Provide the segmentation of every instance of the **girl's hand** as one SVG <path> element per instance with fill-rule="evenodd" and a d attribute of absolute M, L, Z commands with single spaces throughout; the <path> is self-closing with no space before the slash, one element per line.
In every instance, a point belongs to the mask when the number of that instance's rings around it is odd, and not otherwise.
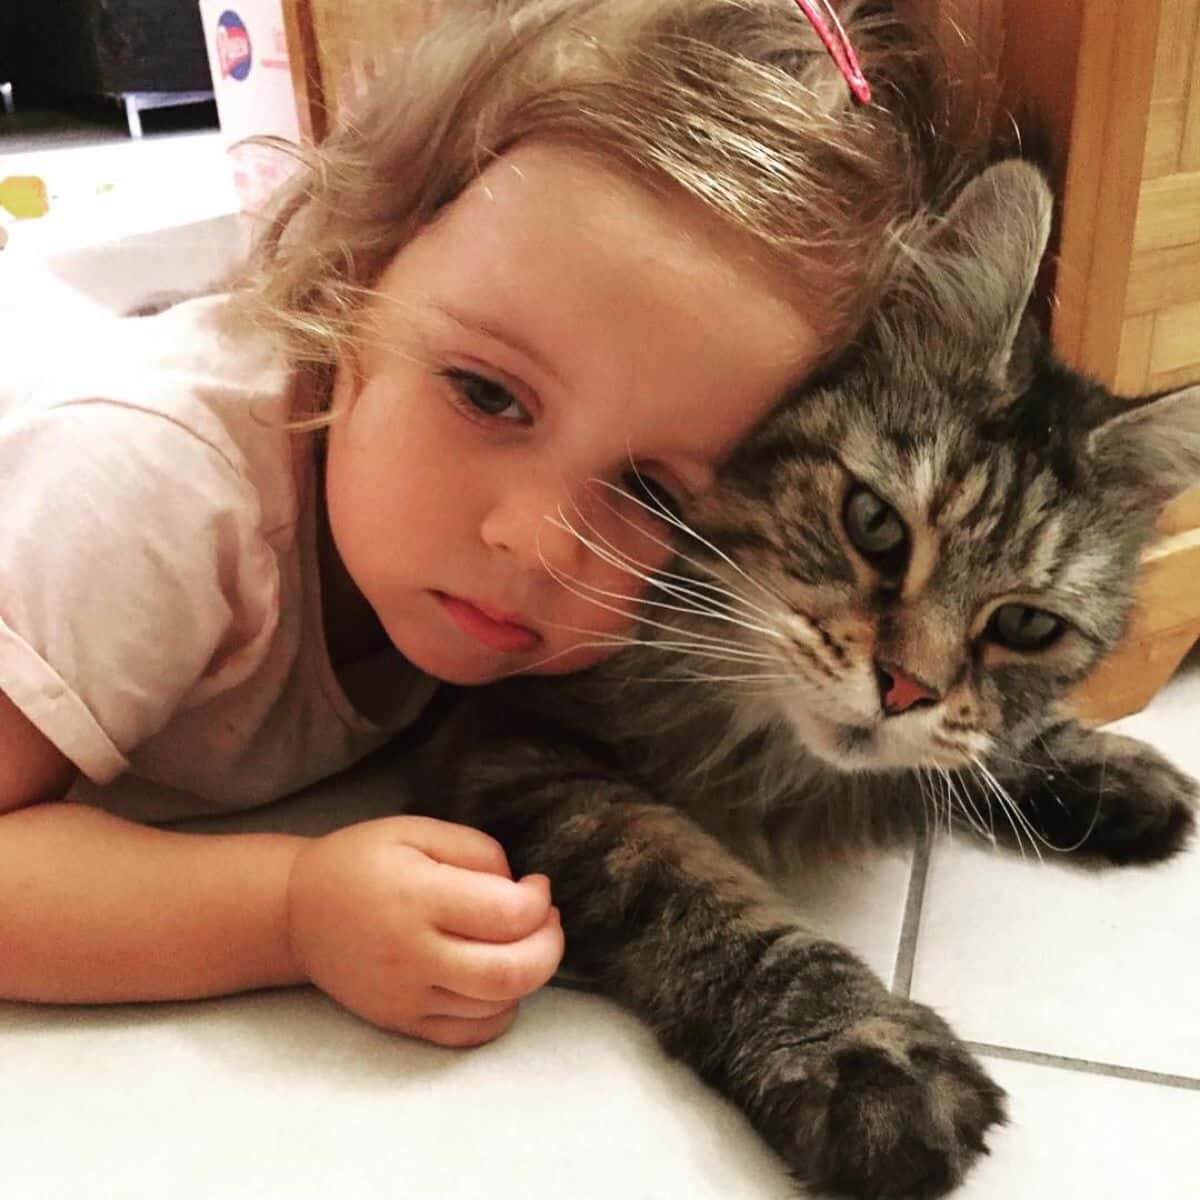
<path fill-rule="evenodd" d="M 376 1025 L 453 1047 L 486 1043 L 505 1031 L 515 1018 L 519 1000 L 543 986 L 556 970 L 565 948 L 558 910 L 550 904 L 548 877 L 534 874 L 514 883 L 503 851 L 495 840 L 474 829 L 428 818 L 401 816 L 360 823 L 312 841 L 300 851 L 291 870 L 288 893 L 289 937 L 298 967 L 313 983 L 348 1008 Z"/>

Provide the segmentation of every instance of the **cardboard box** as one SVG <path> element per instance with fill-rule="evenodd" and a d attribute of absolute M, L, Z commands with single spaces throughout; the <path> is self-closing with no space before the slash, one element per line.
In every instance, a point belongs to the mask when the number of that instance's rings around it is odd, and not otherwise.
<path fill-rule="evenodd" d="M 301 137 L 280 0 L 200 0 L 199 4 L 221 128 L 229 148 L 235 186 L 244 209 L 249 212 L 259 211 L 293 170 L 292 160 L 285 154 L 262 147 L 238 145 L 245 138 L 268 134 L 299 143 Z"/>

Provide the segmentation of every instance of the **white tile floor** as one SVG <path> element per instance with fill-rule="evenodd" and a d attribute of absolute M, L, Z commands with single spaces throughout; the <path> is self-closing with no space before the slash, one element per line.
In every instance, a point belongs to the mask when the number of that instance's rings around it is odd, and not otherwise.
<path fill-rule="evenodd" d="M 930 855 L 916 930 L 911 995 L 936 1006 L 977 1049 L 1012 1096 L 1013 1125 L 994 1140 L 994 1157 L 961 1193 L 966 1197 L 1146 1197 L 1155 1200 L 1193 1200 L 1200 1195 L 1200 1168 L 1192 1146 L 1200 1117 L 1200 853 L 1195 847 L 1163 867 L 1092 873 L 1057 866 L 1048 852 L 1044 864 L 942 843 Z M 1200 777 L 1200 660 L 1184 668 L 1146 710 L 1113 727 L 1151 743 L 1181 767 Z"/>
<path fill-rule="evenodd" d="M 598 1200 L 624 1195 L 649 1200 L 781 1200 L 796 1193 L 778 1165 L 737 1114 L 661 1053 L 638 1022 L 596 997 L 550 988 L 528 1002 L 510 1036 L 465 1055 L 386 1036 L 361 1024 L 310 990 L 259 994 L 200 1004 L 76 1009 L 0 1005 L 0 1171 L 5 1193 L 23 1200 L 248 1197 L 400 1196 L 441 1200 L 541 1196 Z M 1200 935 L 1200 850 L 1158 869 L 1092 874 L 982 852 L 958 840 L 916 854 L 808 876 L 790 885 L 818 925 L 857 948 L 884 978 L 943 1012 L 976 1048 L 1011 1097 L 1011 1124 L 992 1139 L 993 1153 L 958 1194 L 968 1200 L 1196 1200 L 1200 1195 Z M 61 223 L 24 236 L 0 256 L 0 307 L 34 289 L 37 259 L 57 270 L 49 290 L 107 309 L 148 290 L 185 286 L 239 244 L 230 224 L 162 230 L 228 210 L 216 141 L 184 161 L 147 143 L 137 152 L 160 192 L 136 217 L 65 205 Z M 1122 725 L 1200 775 L 1200 662 L 1193 662 L 1146 711 Z M 308 831 L 392 810 L 394 784 L 376 764 L 293 801 L 289 825 Z M 63 252 L 137 229 L 144 238 L 128 254 Z M 61 171 L 80 180 L 118 171 L 98 158 Z M 24 155 L 20 168 L 50 170 L 45 160 Z M 14 172 L 15 156 L 0 155 L 0 178 Z M 270 826 L 277 814 L 257 814 L 244 824 Z M 160 174 L 173 162 L 173 189 Z"/>

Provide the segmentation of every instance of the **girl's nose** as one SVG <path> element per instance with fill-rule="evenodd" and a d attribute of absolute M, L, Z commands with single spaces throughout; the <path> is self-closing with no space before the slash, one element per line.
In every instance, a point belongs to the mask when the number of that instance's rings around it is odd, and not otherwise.
<path fill-rule="evenodd" d="M 584 537 L 589 537 L 589 519 L 582 500 L 565 487 L 547 487 L 527 486 L 506 492 L 492 507 L 481 523 L 481 538 L 488 546 L 507 553 L 527 570 L 543 569 L 571 574 L 576 572 L 582 557 L 588 553 L 576 532 Z"/>

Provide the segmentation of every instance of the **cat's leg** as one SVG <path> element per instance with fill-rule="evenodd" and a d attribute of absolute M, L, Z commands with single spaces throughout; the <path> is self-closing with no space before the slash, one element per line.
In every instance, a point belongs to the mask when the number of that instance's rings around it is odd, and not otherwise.
<path fill-rule="evenodd" d="M 1020 767 L 1014 772 L 1011 759 L 994 772 L 1023 817 L 1050 849 L 1063 851 L 1083 860 L 1115 865 L 1147 864 L 1167 859 L 1185 847 L 1196 825 L 1198 782 L 1173 766 L 1153 748 L 1134 739 L 1066 722 L 1040 735 L 1020 752 Z M 1004 817 L 998 814 L 994 822 L 996 834 L 1015 844 L 1018 840 L 1033 841 L 1026 829 L 1019 840 Z"/>
<path fill-rule="evenodd" d="M 493 783 L 472 794 L 469 818 L 502 841 L 516 873 L 545 871 L 563 916 L 568 966 L 589 976 L 601 990 L 631 1008 L 654 1029 L 664 1047 L 740 1107 L 801 1180 L 833 1193 L 855 1197 L 934 1197 L 954 1188 L 984 1147 L 984 1133 L 1003 1118 L 1003 1096 L 939 1016 L 924 1006 L 894 996 L 850 950 L 805 930 L 797 909 L 678 810 L 647 802 L 623 780 L 566 769 L 519 782 L 506 770 L 486 772 Z"/>

